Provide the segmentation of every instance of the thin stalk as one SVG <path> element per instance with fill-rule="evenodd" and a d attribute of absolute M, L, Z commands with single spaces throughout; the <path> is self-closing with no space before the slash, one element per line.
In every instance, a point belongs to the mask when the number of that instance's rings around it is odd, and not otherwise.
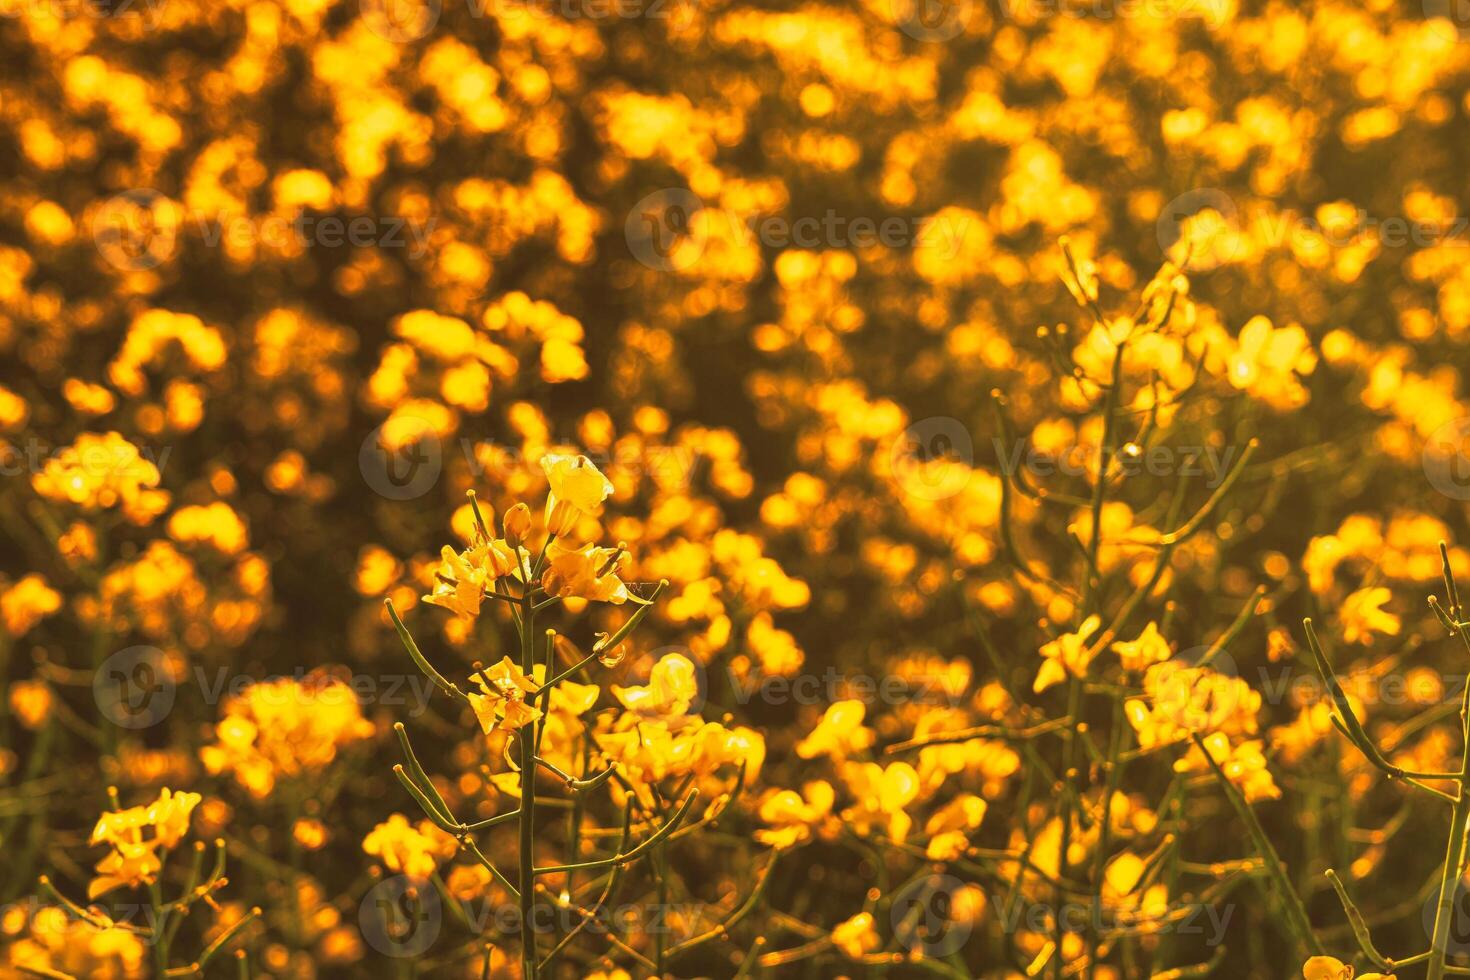
<path fill-rule="evenodd" d="M 1450 830 L 1438 894 L 1431 946 L 1431 954 L 1425 980 L 1442 980 L 1447 971 L 1448 940 L 1450 927 L 1455 912 L 1454 897 L 1461 878 L 1461 869 L 1465 854 L 1465 837 L 1467 824 L 1470 820 L 1470 683 L 1467 683 L 1462 696 L 1460 716 L 1462 739 L 1462 759 L 1459 777 L 1459 792 L 1452 809 Z M 1444 566 L 1452 603 L 1457 601 L 1446 557 Z M 1462 628 L 1456 631 L 1470 650 L 1470 639 Z"/>
<path fill-rule="evenodd" d="M 1437 900 L 1431 947 L 1433 954 L 1430 959 L 1425 980 L 1442 980 L 1446 973 L 1446 961 L 1450 925 L 1454 915 L 1454 894 L 1460 878 L 1458 871 L 1463 858 L 1466 825 L 1470 817 L 1470 795 L 1465 792 L 1465 785 L 1462 781 L 1462 791 L 1452 810 L 1450 830 Z"/>
<path fill-rule="evenodd" d="M 1077 737 L 1075 730 L 1066 742 L 1063 751 L 1062 789 L 1060 807 L 1060 836 L 1058 856 L 1058 879 L 1066 879 L 1068 870 L 1068 853 L 1071 841 L 1071 795 L 1065 791 L 1066 785 L 1075 775 L 1075 753 Z M 1066 896 L 1059 886 L 1055 893 L 1054 905 L 1056 912 L 1054 926 L 1054 943 L 1058 953 L 1053 962 L 1053 975 L 1056 980 L 1062 980 L 1064 963 L 1059 951 L 1063 948 L 1065 937 L 1065 917 L 1061 911 L 1066 908 Z M 1082 684 L 1079 678 L 1069 675 L 1067 716 L 1076 720 L 1081 705 Z"/>
<path fill-rule="evenodd" d="M 549 866 L 535 869 L 537 875 L 563 873 L 580 870 L 589 870 L 626 864 L 656 845 L 669 835 L 683 820 L 699 795 L 699 791 L 695 789 L 690 791 L 679 806 L 651 836 L 630 850 L 616 854 L 612 857 L 571 864 Z"/>
<path fill-rule="evenodd" d="M 535 900 L 534 834 L 537 722 L 531 721 L 529 735 L 523 729 L 520 734 L 521 801 L 519 811 L 519 880 L 522 952 L 522 980 L 536 980 L 539 962 L 533 921 Z M 535 671 L 535 608 L 529 588 L 522 605 L 521 630 L 521 670 L 529 676 Z"/>
<path fill-rule="evenodd" d="M 1361 912 L 1352 900 L 1340 878 L 1333 869 L 1329 869 L 1324 873 L 1336 892 L 1363 954 L 1378 969 L 1391 971 L 1395 964 L 1378 951 L 1372 939 L 1370 930 Z"/>
<path fill-rule="evenodd" d="M 169 945 L 166 932 L 167 922 L 167 912 L 162 899 L 161 888 L 156 878 L 148 885 L 154 925 L 152 939 L 156 970 L 161 975 L 167 971 L 169 958 Z"/>
<path fill-rule="evenodd" d="M 1239 817 L 1245 823 L 1257 851 L 1263 860 L 1275 887 L 1290 931 L 1299 944 L 1305 948 L 1309 955 L 1322 955 L 1323 950 L 1312 929 L 1310 920 L 1277 852 L 1250 806 L 1211 754 L 1198 733 L 1192 733 L 1193 742 L 1212 770 L 1224 793 Z"/>
<path fill-rule="evenodd" d="M 1093 909 L 1100 910 L 1102 906 L 1102 895 L 1110 838 L 1112 801 L 1120 786 L 1124 764 L 1120 757 L 1128 731 L 1122 700 L 1114 698 L 1106 770 L 1106 778 L 1093 872 Z M 1087 972 L 1088 980 L 1095 978 L 1100 936 L 1096 924 L 1099 916 L 1096 912 L 1091 918 L 1093 923 L 1088 939 Z"/>
<path fill-rule="evenodd" d="M 668 914 L 668 884 L 670 875 L 667 863 L 667 844 L 665 841 L 654 851 L 652 861 L 654 872 L 658 878 L 657 890 L 658 912 L 661 918 Z M 655 954 L 654 958 L 657 976 L 663 976 L 665 971 L 666 939 L 666 930 L 660 927 L 655 934 Z"/>

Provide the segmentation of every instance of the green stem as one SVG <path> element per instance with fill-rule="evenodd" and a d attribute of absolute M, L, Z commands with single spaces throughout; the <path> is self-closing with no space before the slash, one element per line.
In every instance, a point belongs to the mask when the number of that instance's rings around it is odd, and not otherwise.
<path fill-rule="evenodd" d="M 619 866 L 630 862 L 658 844 L 680 825 L 699 795 L 698 789 L 692 789 L 678 807 L 652 835 L 626 853 L 621 851 L 612 857 L 570 864 L 548 866 L 535 869 L 536 875 L 558 874 L 581 870 L 593 870 L 598 868 Z"/>
<path fill-rule="evenodd" d="M 1211 754 L 1198 732 L 1191 735 L 1197 749 L 1204 757 L 1236 813 L 1246 825 L 1256 849 L 1263 861 L 1275 887 L 1291 933 L 1309 955 L 1323 955 L 1323 950 L 1312 929 L 1309 917 L 1292 883 L 1278 854 L 1250 806 Z"/>
<path fill-rule="evenodd" d="M 668 911 L 668 882 L 670 872 L 667 863 L 667 844 L 663 843 L 654 851 L 653 866 L 658 878 L 657 894 L 659 906 L 657 910 L 660 922 L 666 922 Z M 666 928 L 659 928 L 655 934 L 655 955 L 656 975 L 664 976 L 666 944 Z"/>
<path fill-rule="evenodd" d="M 1395 964 L 1378 951 L 1372 939 L 1369 927 L 1361 912 L 1352 900 L 1340 878 L 1333 869 L 1329 869 L 1324 873 L 1336 892 L 1363 954 L 1379 970 L 1392 970 Z"/>
<path fill-rule="evenodd" d="M 1431 947 L 1432 954 L 1426 973 L 1426 980 L 1441 980 L 1446 975 L 1449 931 L 1455 912 L 1454 903 L 1455 893 L 1461 878 L 1461 869 L 1465 854 L 1465 839 L 1467 824 L 1470 819 L 1470 744 L 1463 751 L 1459 782 L 1459 792 L 1452 809 L 1450 829 L 1437 900 Z M 1470 683 L 1462 695 L 1461 718 L 1462 740 L 1470 723 Z M 1470 646 L 1470 637 L 1465 642 Z"/>
<path fill-rule="evenodd" d="M 0 630 L 0 682 L 8 690 L 11 683 L 9 675 L 11 656 L 13 648 L 13 642 L 7 631 Z M 0 706 L 0 747 L 7 748 L 11 747 L 9 716 L 10 712 L 8 705 Z"/>
<path fill-rule="evenodd" d="M 1120 786 L 1124 763 L 1120 758 L 1128 728 L 1121 699 L 1115 699 L 1113 705 L 1106 780 L 1102 803 L 1098 842 L 1094 860 L 1093 877 L 1093 909 L 1100 910 L 1102 906 L 1102 894 L 1110 840 L 1111 816 L 1111 803 Z M 1088 980 L 1095 978 L 1100 935 L 1097 927 L 1098 915 L 1094 913 L 1088 939 L 1087 974 Z"/>
<path fill-rule="evenodd" d="M 521 794 L 519 825 L 519 880 L 522 951 L 522 980 L 537 980 L 538 956 L 534 927 L 535 883 L 534 850 L 534 826 L 537 723 L 530 722 L 531 733 L 527 733 L 524 725 L 518 735 L 520 744 Z M 521 629 L 521 669 L 528 676 L 533 673 L 535 664 L 535 610 L 529 588 L 522 606 Z"/>
<path fill-rule="evenodd" d="M 1066 879 L 1068 870 L 1068 853 L 1071 841 L 1071 795 L 1065 791 L 1066 785 L 1075 775 L 1075 750 L 1078 736 L 1074 729 L 1064 746 L 1060 812 L 1060 835 L 1058 855 L 1058 879 Z M 1054 980 L 1062 980 L 1064 973 L 1065 914 L 1066 900 L 1065 892 L 1059 885 L 1055 892 L 1054 903 L 1055 907 L 1053 969 Z M 1067 716 L 1076 719 L 1080 710 L 1083 685 L 1079 678 L 1069 675 Z"/>
<path fill-rule="evenodd" d="M 162 899 L 160 885 L 156 879 L 148 885 L 153 916 L 153 931 L 152 940 L 156 968 L 159 975 L 165 974 L 168 969 L 169 955 L 169 947 L 166 918 L 167 914 Z"/>
<path fill-rule="evenodd" d="M 1103 431 L 1099 442 L 1098 470 L 1091 502 L 1091 528 L 1086 553 L 1090 565 L 1095 568 L 1100 566 L 1099 560 L 1102 530 L 1102 511 L 1106 496 L 1107 481 L 1112 458 L 1112 445 L 1115 435 L 1115 423 L 1123 382 L 1123 364 L 1127 341 L 1119 341 L 1113 362 L 1111 383 L 1105 398 L 1103 412 Z M 1100 581 L 1094 585 L 1094 576 L 1089 573 L 1084 577 L 1083 601 L 1084 615 L 1091 610 Z"/>

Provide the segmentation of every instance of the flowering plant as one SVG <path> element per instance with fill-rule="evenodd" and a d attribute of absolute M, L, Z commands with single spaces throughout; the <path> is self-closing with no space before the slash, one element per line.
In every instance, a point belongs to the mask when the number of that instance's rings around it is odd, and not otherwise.
<path fill-rule="evenodd" d="M 549 968 L 614 896 L 627 869 L 638 861 L 662 865 L 670 841 L 696 827 L 714 823 L 744 782 L 758 771 L 763 744 L 759 734 L 699 719 L 694 703 L 699 694 L 695 664 L 686 656 L 671 653 L 653 664 L 647 686 L 611 687 L 623 713 L 591 727 L 580 719 L 600 698 L 599 686 L 575 679 L 622 662 L 630 638 L 668 582 L 659 582 L 644 598 L 623 577 L 630 562 L 626 547 L 574 542 L 578 531 L 600 515 L 613 486 L 587 457 L 549 454 L 541 461 L 549 484 L 539 544 L 533 536 L 533 517 L 524 502 L 507 510 L 496 538 L 471 491 L 473 527 L 467 548 L 444 547 L 428 602 L 467 618 L 479 617 L 488 599 L 509 609 L 520 657 L 505 656 L 488 666 L 476 660 L 464 685 L 447 678 L 426 658 L 389 599 L 385 607 L 411 659 L 443 694 L 470 711 L 483 737 L 504 736 L 503 771 L 490 775 L 492 783 L 517 802 L 514 809 L 479 820 L 461 821 L 424 768 L 403 723 L 394 724 L 405 759 L 393 772 L 428 819 L 416 830 L 397 815 L 363 843 L 391 869 L 426 882 L 439 858 L 465 852 L 519 906 L 521 976 L 533 979 Z M 553 629 L 537 632 L 537 620 L 568 599 L 636 607 L 613 632 L 598 635 L 585 656 Z M 571 798 L 570 862 L 538 864 L 541 832 L 537 811 L 561 800 L 542 801 L 538 772 Z M 651 957 L 611 934 L 612 946 L 651 971 L 718 936 L 753 905 L 745 900 L 721 927 L 668 948 L 661 932 Z M 538 902 L 551 902 L 579 920 L 550 950 L 542 950 L 536 928 Z M 517 832 L 517 870 L 509 876 L 487 855 L 480 836 L 513 823 Z M 603 791 L 622 805 L 621 826 L 583 825 Z M 704 790 L 727 783 L 720 771 L 736 770 L 735 785 L 695 820 L 695 805 Z M 603 889 L 589 908 L 578 903 L 575 878 L 596 872 Z M 583 857 L 584 842 L 616 842 L 600 856 Z M 754 890 L 763 888 L 772 860 Z M 671 797 L 658 788 L 673 784 Z"/>

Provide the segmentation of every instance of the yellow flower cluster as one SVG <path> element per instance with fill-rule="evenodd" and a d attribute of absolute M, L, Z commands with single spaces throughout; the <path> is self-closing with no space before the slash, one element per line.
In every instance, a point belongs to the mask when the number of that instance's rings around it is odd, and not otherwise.
<path fill-rule="evenodd" d="M 280 781 L 299 779 L 316 774 L 334 761 L 341 750 L 374 734 L 374 725 L 362 715 L 357 695 L 350 686 L 328 674 L 313 674 L 302 680 L 283 678 L 249 684 L 243 691 L 228 698 L 221 708 L 221 717 L 214 728 L 215 742 L 200 748 L 200 759 L 211 774 L 228 773 L 255 798 L 269 797 Z"/>
<path fill-rule="evenodd" d="M 44 970 L 76 977 L 103 978 L 110 980 L 130 980 L 146 976 L 149 951 L 142 937 L 103 919 L 77 918 L 62 908 L 48 907 L 39 910 L 31 922 L 29 935 L 17 941 L 6 950 L 6 964 L 17 971 L 17 977 Z"/>
<path fill-rule="evenodd" d="M 111 850 L 96 866 L 97 875 L 88 887 L 88 898 L 92 899 L 116 888 L 153 884 L 162 864 L 162 853 L 175 848 L 188 832 L 191 814 L 202 798 L 200 794 L 187 792 L 175 794 L 165 787 L 155 802 L 103 814 L 92 831 L 90 843 L 107 845 Z"/>
<path fill-rule="evenodd" d="M 85 433 L 50 457 L 32 480 L 35 490 L 48 499 L 77 506 L 88 511 L 117 508 L 135 524 L 148 524 L 168 506 L 169 494 L 157 488 L 161 479 L 158 466 L 140 453 L 139 448 L 115 431 L 103 434 Z"/>
<path fill-rule="evenodd" d="M 76 880 L 68 808 L 52 805 L 116 781 L 131 800 L 188 784 L 205 794 L 189 819 L 278 875 L 244 875 L 217 922 L 179 932 L 205 950 L 262 900 L 270 928 L 247 937 L 249 973 L 307 979 L 370 968 L 371 932 L 347 921 L 364 855 L 333 845 L 372 826 L 363 848 L 389 873 L 444 875 L 453 896 L 509 896 L 498 822 L 532 811 L 529 902 L 591 920 L 541 975 L 982 974 L 998 961 L 1030 976 L 1273 975 L 1305 961 L 1308 980 L 1336 980 L 1385 957 L 1315 947 L 1343 939 L 1323 904 L 1298 917 L 1288 899 L 1328 859 L 1395 964 L 1403 931 L 1375 925 L 1409 899 L 1430 869 L 1421 809 L 1462 798 L 1453 700 L 1463 634 L 1439 541 L 1454 541 L 1470 491 L 1468 195 L 1454 152 L 1470 99 L 1470 47 L 1447 1 L 868 2 L 852 5 L 0 1 L 7 59 L 25 67 L 0 79 L 0 834 L 13 861 L 0 907 L 25 899 L 48 861 Z M 381 600 L 432 624 L 417 658 L 450 663 L 433 683 L 419 757 L 403 767 L 425 822 L 395 814 L 361 744 L 387 706 L 360 704 L 325 664 L 375 675 L 396 654 Z M 122 923 L 48 914 L 0 926 L 0 973 L 23 964 L 81 978 L 183 972 Z M 217 711 L 183 695 L 145 732 L 110 723 L 103 695 L 197 678 L 294 676 L 233 689 Z M 121 808 L 100 881 L 148 883 L 170 899 L 187 868 L 150 870 L 161 828 Z M 1269 874 L 1261 942 L 1206 944 L 1173 925 Z M 946 955 L 895 911 L 913 874 L 945 874 L 964 886 L 943 903 L 967 942 Z M 667 933 L 592 928 L 648 882 L 699 900 Z M 473 965 L 448 962 L 458 918 L 425 970 L 537 975 L 511 939 Z M 535 871 L 616 858 L 623 824 L 630 848 L 700 798 L 615 877 L 609 867 Z M 384 491 L 370 457 L 431 476 L 409 500 Z M 1253 833 L 1253 806 L 1286 863 L 1281 872 Z M 1451 544 L 1450 572 L 1470 575 L 1470 552 Z"/>
<path fill-rule="evenodd" d="M 33 573 L 25 576 L 0 592 L 0 618 L 11 637 L 18 637 L 25 634 L 44 618 L 57 612 L 62 607 L 62 595 L 47 585 L 42 575 Z"/>
<path fill-rule="evenodd" d="M 756 730 L 743 726 L 728 728 L 722 723 L 701 719 L 694 702 L 703 695 L 694 663 L 681 653 L 666 654 L 652 666 L 647 685 L 610 688 L 625 710 L 623 714 L 597 730 L 594 737 L 600 749 L 626 774 L 641 796 L 649 794 L 649 787 L 670 778 L 692 777 L 705 781 L 716 780 L 723 771 L 741 770 L 746 784 L 758 781 L 766 753 L 765 740 Z"/>
<path fill-rule="evenodd" d="M 414 826 L 404 815 L 395 813 L 386 821 L 377 825 L 363 840 L 363 850 L 368 854 L 378 858 L 390 872 L 407 875 L 416 880 L 427 880 L 440 861 L 453 856 L 459 850 L 455 839 L 424 819 Z"/>

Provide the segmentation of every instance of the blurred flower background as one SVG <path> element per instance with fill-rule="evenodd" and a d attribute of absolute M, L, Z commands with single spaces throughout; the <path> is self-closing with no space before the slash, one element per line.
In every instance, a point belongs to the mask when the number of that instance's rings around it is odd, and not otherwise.
<path fill-rule="evenodd" d="M 634 636 L 533 710 L 546 755 L 572 777 L 615 766 L 614 800 L 549 810 L 546 865 L 615 848 L 624 797 L 656 814 L 699 787 L 698 819 L 617 884 L 614 921 L 577 929 L 603 881 L 556 882 L 543 953 L 572 936 L 545 976 L 1291 977 L 1387 973 L 1431 944 L 1449 821 L 1441 808 L 1343 741 L 1299 623 L 1311 615 L 1361 724 L 1403 771 L 1459 773 L 1457 714 L 1468 663 L 1423 600 L 1469 570 L 1470 408 L 1461 376 L 1470 329 L 1470 19 L 1437 0 L 866 0 L 769 4 L 691 0 L 0 0 L 0 823 L 0 976 L 150 977 L 213 976 L 523 977 L 515 902 L 394 780 L 401 719 L 441 797 L 478 821 L 515 810 L 521 789 L 507 729 L 547 675 L 496 673 L 494 701 L 462 712 L 404 654 L 384 597 L 452 681 L 516 655 L 508 609 L 456 587 L 477 529 L 467 490 L 507 540 L 553 530 L 546 619 L 571 665 L 668 580 Z M 586 458 L 612 486 L 601 512 L 541 506 L 562 479 L 545 455 Z M 437 896 L 419 932 L 393 920 L 405 887 Z M 1470 963 L 1470 902 L 1438 958 Z"/>

